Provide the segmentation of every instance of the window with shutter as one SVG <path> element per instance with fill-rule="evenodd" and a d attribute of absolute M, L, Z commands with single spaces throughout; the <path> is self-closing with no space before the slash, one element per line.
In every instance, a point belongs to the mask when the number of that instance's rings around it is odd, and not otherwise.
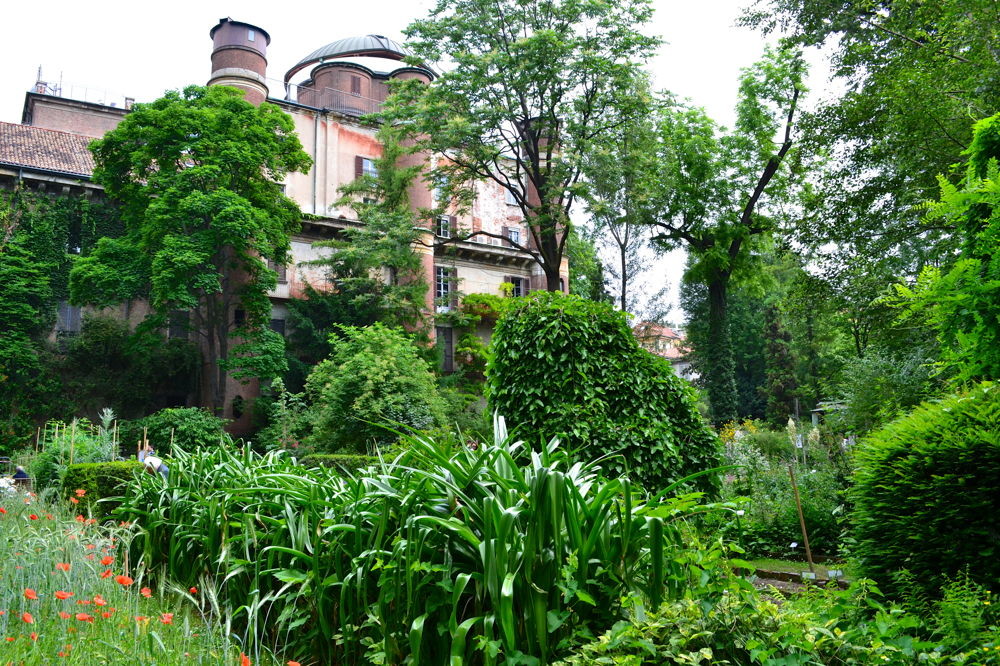
<path fill-rule="evenodd" d="M 437 217 L 436 236 L 444 238 L 450 238 L 452 229 L 452 216 L 442 215 Z"/>
<path fill-rule="evenodd" d="M 360 96 L 361 92 L 361 78 L 357 76 L 351 76 L 351 83 L 350 81 L 351 89 L 351 94 L 358 96 Z"/>
<path fill-rule="evenodd" d="M 268 267 L 276 273 L 277 277 L 277 282 L 280 284 L 287 284 L 287 266 L 283 264 L 278 264 L 272 260 L 268 260 Z"/>
<path fill-rule="evenodd" d="M 438 266 L 435 269 L 435 298 L 438 312 L 446 312 L 456 305 L 456 297 L 455 288 L 456 272 L 455 268 Z"/>

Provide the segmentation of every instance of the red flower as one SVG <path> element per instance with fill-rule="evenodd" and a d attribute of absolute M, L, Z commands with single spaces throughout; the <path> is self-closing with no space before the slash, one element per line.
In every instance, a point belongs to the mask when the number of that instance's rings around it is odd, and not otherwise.
<path fill-rule="evenodd" d="M 81 523 L 85 522 L 85 518 L 81 515 L 77 515 L 75 518 L 76 522 Z"/>
<path fill-rule="evenodd" d="M 75 492 L 76 497 L 81 497 L 85 496 L 86 492 L 86 490 L 82 489 L 76 489 Z"/>
<path fill-rule="evenodd" d="M 94 617 L 86 613 L 82 613 L 77 613 L 75 617 L 78 621 L 89 622 L 94 622 Z"/>
<path fill-rule="evenodd" d="M 194 595 L 198 594 L 198 590 L 196 587 L 193 587 L 189 588 L 189 593 L 193 595 Z"/>
<path fill-rule="evenodd" d="M 112 614 L 112 613 L 107 611 L 103 611 L 102 613 L 102 617 L 105 618 L 110 618 Z"/>
<path fill-rule="evenodd" d="M 34 623 L 34 619 L 32 615 L 26 611 L 21 614 L 21 618 L 23 622 L 30 624 Z"/>
<path fill-rule="evenodd" d="M 100 577 L 105 579 L 111 576 L 113 572 L 109 569 L 108 569 L 106 570 L 100 574 Z"/>
<path fill-rule="evenodd" d="M 0 514 L 6 514 L 7 512 L 5 508 L 1 507 L 0 508 Z"/>
<path fill-rule="evenodd" d="M 38 635 L 38 633 L 36 632 L 31 632 L 30 635 L 29 635 L 32 641 L 37 641 Z"/>
<path fill-rule="evenodd" d="M 287 662 L 287 666 L 301 666 L 300 662 L 290 660 Z"/>
<path fill-rule="evenodd" d="M 93 599 L 93 603 L 98 606 L 103 606 L 108 605 L 106 601 L 100 594 L 96 594 Z"/>
<path fill-rule="evenodd" d="M 57 569 L 67 572 L 70 570 L 71 566 L 69 563 L 58 563 L 55 565 Z"/>
<path fill-rule="evenodd" d="M 38 597 L 36 591 L 30 588 L 26 588 L 24 592 L 25 599 L 34 600 L 38 600 Z"/>
<path fill-rule="evenodd" d="M 101 563 L 103 566 L 107 566 L 113 563 L 114 561 L 114 557 L 110 556 L 106 556 L 101 559 Z"/>
<path fill-rule="evenodd" d="M 150 598 L 152 595 L 151 589 L 147 587 L 143 587 L 140 591 L 141 595 L 146 598 Z"/>
<path fill-rule="evenodd" d="M 70 500 L 70 502 L 74 504 L 78 504 L 79 502 L 78 498 L 72 497 L 68 499 Z"/>
<path fill-rule="evenodd" d="M 59 611 L 59 616 L 63 619 L 68 619 L 72 616 L 67 612 L 63 611 Z"/>
<path fill-rule="evenodd" d="M 54 593 L 56 598 L 62 600 L 68 599 L 68 598 L 73 596 L 73 593 L 59 590 Z"/>
<path fill-rule="evenodd" d="M 38 520 L 38 516 L 35 514 L 30 514 L 29 517 L 30 520 Z"/>
<path fill-rule="evenodd" d="M 241 652 L 240 657 L 240 666 L 251 666 L 252 662 L 248 656 Z"/>
<path fill-rule="evenodd" d="M 137 622 L 143 622 L 148 621 L 149 618 L 146 616 L 145 616 L 138 615 L 134 617 Z"/>
<path fill-rule="evenodd" d="M 166 624 L 173 624 L 173 620 L 174 614 L 172 613 L 162 613 L 160 617 L 161 623 Z"/>
<path fill-rule="evenodd" d="M 115 579 L 117 583 L 123 586 L 127 586 L 131 585 L 134 581 L 132 578 L 126 575 L 118 575 Z"/>

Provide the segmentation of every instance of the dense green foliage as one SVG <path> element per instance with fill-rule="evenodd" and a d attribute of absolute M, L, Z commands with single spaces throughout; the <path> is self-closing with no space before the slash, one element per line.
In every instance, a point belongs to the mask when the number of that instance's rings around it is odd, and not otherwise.
<path fill-rule="evenodd" d="M 137 418 L 164 404 L 182 404 L 196 395 L 196 381 L 201 359 L 198 349 L 187 340 L 175 339 L 165 340 L 158 331 L 133 332 L 126 321 L 108 316 L 88 316 L 84 317 L 80 333 L 67 341 L 65 353 L 55 366 L 67 390 L 71 393 L 77 413 L 96 415 L 101 408 L 110 408 L 122 418 Z"/>
<path fill-rule="evenodd" d="M 71 408 L 58 380 L 56 350 L 48 345 L 47 338 L 55 321 L 57 302 L 68 298 L 68 274 L 74 255 L 89 253 L 98 237 L 121 234 L 121 226 L 113 208 L 107 204 L 82 198 L 48 196 L 17 189 L 12 192 L 0 192 L 0 321 L 4 330 L 0 340 L 0 450 L 24 443 L 35 431 L 35 426 L 46 419 L 69 416 Z"/>
<path fill-rule="evenodd" d="M 846 590 L 812 588 L 789 600 L 755 593 L 745 581 L 724 575 L 716 568 L 689 596 L 617 624 L 606 633 L 561 664 L 576 665 L 659 666 L 663 664 L 718 664 L 761 665 L 822 664 L 830 666 L 898 664 L 942 664 L 959 663 L 985 665 L 1000 664 L 1000 633 L 997 629 L 998 612 L 991 607 L 995 597 L 990 591 L 959 580 L 949 586 L 947 600 L 931 606 L 889 604 L 868 581 L 858 582 Z"/>
<path fill-rule="evenodd" d="M 996 511 L 1000 498 L 1000 387 L 987 382 L 971 391 L 925 404 L 863 440 L 856 454 L 857 469 L 852 494 L 855 547 L 862 573 L 889 587 L 894 572 L 907 568 L 916 578 L 916 583 L 932 594 L 949 578 L 967 569 L 971 579 L 993 586 L 1000 577 L 1000 543 L 996 529 Z"/>
<path fill-rule="evenodd" d="M 199 447 L 208 447 L 219 445 L 225 435 L 223 429 L 228 421 L 214 416 L 204 409 L 198 408 L 165 408 L 141 419 L 121 424 L 120 429 L 120 439 L 126 451 L 135 451 L 143 436 L 157 452 L 163 455 L 170 455 L 172 445 L 189 450 Z"/>
<path fill-rule="evenodd" d="M 125 494 L 127 486 L 142 469 L 142 465 L 136 460 L 72 464 L 68 465 L 62 478 L 62 496 L 76 503 L 81 514 L 85 515 L 89 514 L 99 518 L 109 515 L 121 502 L 102 501 L 108 498 L 118 498 Z M 81 496 L 80 490 L 85 491 Z"/>
<path fill-rule="evenodd" d="M 411 340 L 399 330 L 378 323 L 366 328 L 342 327 L 343 339 L 331 338 L 331 356 L 317 365 L 307 379 L 306 390 L 311 406 L 306 415 L 311 425 L 308 441 L 319 450 L 330 452 L 347 451 L 366 453 L 371 445 L 391 443 L 398 435 L 388 428 L 430 429 L 443 424 L 445 407 L 430 369 Z"/>
<path fill-rule="evenodd" d="M 71 295 L 74 302 L 108 306 L 136 297 L 147 297 L 156 315 L 148 324 L 160 327 L 172 311 L 188 312 L 190 330 L 204 340 L 204 350 L 214 371 L 207 373 L 208 402 L 217 412 L 229 407 L 225 382 L 231 370 L 237 378 L 276 376 L 285 369 L 283 339 L 268 327 L 272 308 L 267 293 L 276 285 L 276 275 L 266 262 L 286 263 L 291 233 L 299 227 L 300 213 L 296 204 L 283 194 L 281 182 L 288 173 L 308 169 L 312 160 L 302 151 L 291 117 L 270 103 L 255 106 L 242 99 L 242 92 L 222 85 L 168 92 L 153 103 L 136 105 L 116 128 L 92 144 L 96 166 L 93 178 L 119 203 L 126 234 L 118 238 L 101 238 L 91 254 L 76 261 L 71 274 Z"/>
<path fill-rule="evenodd" d="M 575 463 L 553 442 L 534 452 L 507 438 L 500 422 L 495 443 L 483 442 L 473 449 L 462 442 L 408 437 L 402 456 L 351 475 L 325 468 L 304 469 L 280 451 L 261 456 L 220 447 L 192 454 L 178 452 L 169 483 L 153 475 L 140 475 L 121 510 L 121 517 L 140 521 L 146 533 L 133 553 L 186 588 L 204 578 L 214 580 L 221 605 L 237 611 L 237 625 L 247 625 L 257 641 L 285 646 L 290 655 L 331 663 L 425 663 L 504 664 L 548 663 L 581 638 L 591 637 L 617 619 L 626 596 L 656 607 L 665 598 L 677 598 L 703 571 L 686 558 L 681 533 L 683 518 L 700 509 L 696 495 L 645 503 L 627 479 L 605 480 L 594 465 Z"/>
<path fill-rule="evenodd" d="M 954 225 L 961 243 L 961 254 L 949 271 L 930 265 L 923 270 L 915 287 L 897 286 L 911 314 L 928 318 L 938 333 L 942 353 L 941 366 L 954 370 L 958 381 L 1000 379 L 1000 162 L 1000 113 L 976 123 L 972 142 L 966 153 L 970 158 L 967 173 L 960 187 L 953 186 L 943 177 L 939 179 L 941 188 L 940 200 L 930 206 L 927 217 Z"/>
<path fill-rule="evenodd" d="M 693 388 L 673 373 L 670 363 L 639 348 L 624 314 L 613 310 L 610 305 L 555 293 L 535 293 L 501 316 L 494 332 L 493 355 L 488 370 L 488 396 L 490 409 L 519 424 L 521 436 L 543 441 L 554 436 L 589 461 L 607 457 L 602 466 L 608 473 L 627 475 L 654 492 L 686 476 L 715 467 L 718 462 L 718 441 L 699 415 Z M 717 477 L 708 474 L 696 480 L 699 488 L 710 490 L 717 487 Z"/>
<path fill-rule="evenodd" d="M 774 304 L 765 309 L 764 348 L 766 381 L 765 385 L 760 389 L 766 399 L 766 416 L 769 422 L 778 426 L 785 424 L 789 418 L 795 414 L 798 389 L 796 374 L 796 364 L 791 351 L 791 336 L 782 324 L 780 311 Z"/>

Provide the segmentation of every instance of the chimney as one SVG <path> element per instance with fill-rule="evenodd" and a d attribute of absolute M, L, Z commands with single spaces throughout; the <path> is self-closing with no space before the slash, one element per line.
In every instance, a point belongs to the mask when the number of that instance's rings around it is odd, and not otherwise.
<path fill-rule="evenodd" d="M 270 41 L 269 35 L 263 30 L 251 24 L 235 21 L 230 18 L 224 18 L 209 32 L 213 40 L 212 63 L 212 70 L 208 85 L 225 85 L 235 87 L 244 91 L 246 100 L 257 106 L 267 99 L 268 89 L 265 78 L 266 70 L 266 48 Z"/>

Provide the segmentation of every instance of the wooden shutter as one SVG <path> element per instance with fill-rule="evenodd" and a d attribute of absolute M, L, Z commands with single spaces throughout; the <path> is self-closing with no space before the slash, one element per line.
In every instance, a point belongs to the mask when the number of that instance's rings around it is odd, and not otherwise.
<path fill-rule="evenodd" d="M 361 95 L 361 81 L 360 77 L 356 76 L 351 76 L 351 93 L 355 95 Z"/>
<path fill-rule="evenodd" d="M 361 178 L 363 174 L 363 156 L 355 156 L 355 179 Z"/>

